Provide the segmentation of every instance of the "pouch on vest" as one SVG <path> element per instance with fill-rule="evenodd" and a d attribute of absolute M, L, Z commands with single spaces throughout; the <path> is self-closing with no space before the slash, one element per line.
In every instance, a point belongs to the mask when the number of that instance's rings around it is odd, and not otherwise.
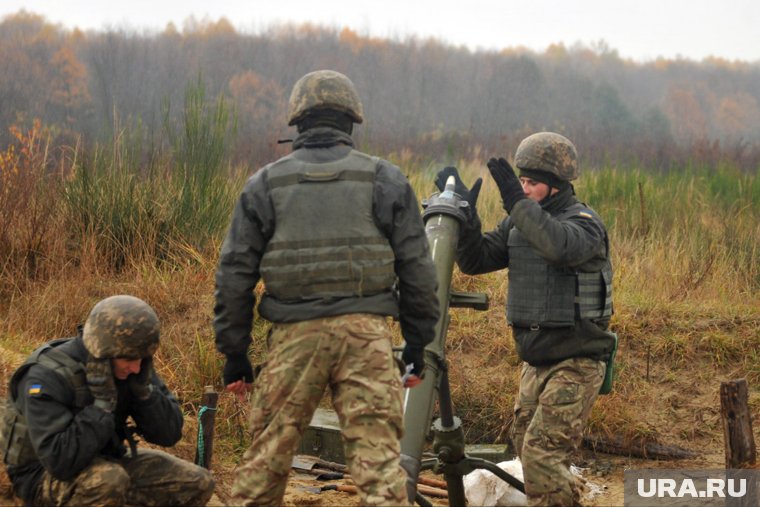
<path fill-rule="evenodd" d="M 10 400 L 3 398 L 0 402 L 0 459 L 5 462 L 12 436 L 11 434 L 16 421 L 16 412 L 10 404 L 11 404 Z"/>
<path fill-rule="evenodd" d="M 611 393 L 614 376 L 614 361 L 618 345 L 618 338 L 616 334 L 609 332 L 614 337 L 613 344 L 613 348 L 610 354 L 609 358 L 606 362 L 606 369 L 604 379 L 599 391 L 599 395 L 605 395 Z"/>
<path fill-rule="evenodd" d="M 30 356 L 13 374 L 9 383 L 8 398 L 3 400 L 0 405 L 2 412 L 0 416 L 0 454 L 4 462 L 9 465 L 22 465 L 37 458 L 31 443 L 26 418 L 20 413 L 15 404 L 19 382 L 28 369 L 35 364 L 40 364 L 58 374 L 67 382 L 74 393 L 73 408 L 80 409 L 92 402 L 92 397 L 86 384 L 86 378 L 84 366 L 56 348 L 71 339 L 65 338 L 49 342 L 39 347 Z"/>
<path fill-rule="evenodd" d="M 3 399 L 0 405 L 1 414 L 0 419 L 0 455 L 2 462 L 8 465 L 17 465 L 25 463 L 34 458 L 28 432 L 25 418 L 18 412 L 10 399 Z"/>

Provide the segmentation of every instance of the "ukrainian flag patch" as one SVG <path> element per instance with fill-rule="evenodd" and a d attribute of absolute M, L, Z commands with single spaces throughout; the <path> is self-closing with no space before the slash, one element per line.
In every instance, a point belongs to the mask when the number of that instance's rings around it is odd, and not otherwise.
<path fill-rule="evenodd" d="M 29 387 L 28 391 L 28 395 L 32 396 L 39 395 L 40 395 L 42 391 L 42 387 L 41 384 L 33 384 Z"/>
<path fill-rule="evenodd" d="M 579 212 L 579 215 L 585 218 L 591 219 L 592 218 L 593 218 L 591 214 L 587 212 L 583 211 Z"/>

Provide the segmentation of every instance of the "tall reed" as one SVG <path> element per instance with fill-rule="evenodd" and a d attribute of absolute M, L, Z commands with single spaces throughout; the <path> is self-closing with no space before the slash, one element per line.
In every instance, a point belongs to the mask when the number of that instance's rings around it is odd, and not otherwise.
<path fill-rule="evenodd" d="M 170 121 L 170 106 L 166 104 L 164 125 L 172 150 L 174 167 L 170 174 L 170 181 L 175 197 L 169 213 L 170 220 L 178 235 L 200 246 L 220 232 L 225 226 L 230 213 L 231 187 L 229 179 L 228 151 L 233 144 L 236 127 L 234 112 L 221 93 L 212 104 L 207 99 L 201 75 L 196 82 L 186 88 L 182 124 L 178 130 Z"/>
<path fill-rule="evenodd" d="M 144 164 L 140 148 L 143 137 L 139 131 L 124 129 L 107 146 L 97 145 L 89 155 L 82 155 L 71 176 L 65 183 L 63 195 L 76 240 L 83 243 L 94 236 L 96 249 L 108 264 L 118 268 L 130 260 L 143 260 L 175 258 L 179 252 L 173 248 L 184 243 L 200 248 L 220 234 L 229 216 L 238 179 L 231 179 L 226 153 L 232 132 L 229 109 L 223 97 L 219 97 L 214 105 L 209 105 L 201 81 L 187 87 L 181 125 L 170 124 L 167 105 L 165 130 L 171 146 L 168 153 L 150 154 L 148 166 Z"/>

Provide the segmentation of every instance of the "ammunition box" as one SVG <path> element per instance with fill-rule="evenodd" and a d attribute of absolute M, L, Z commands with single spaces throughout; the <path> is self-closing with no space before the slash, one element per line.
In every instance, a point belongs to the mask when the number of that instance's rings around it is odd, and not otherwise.
<path fill-rule="evenodd" d="M 304 454 L 318 457 L 325 460 L 343 464 L 346 464 L 341 432 L 337 415 L 333 410 L 318 408 L 313 415 L 311 422 L 304 434 L 296 454 Z M 465 445 L 465 453 L 470 457 L 484 459 L 496 463 L 510 459 L 510 450 L 506 444 L 490 444 L 488 445 Z"/>
<path fill-rule="evenodd" d="M 313 415 L 311 422 L 304 434 L 297 452 L 299 454 L 304 454 L 318 457 L 328 461 L 345 464 L 345 457 L 341 432 L 337 415 L 333 410 L 318 408 Z"/>
<path fill-rule="evenodd" d="M 473 444 L 471 445 L 465 445 L 465 453 L 468 457 L 484 459 L 493 463 L 498 463 L 510 459 L 511 454 L 508 445 L 504 444 Z"/>

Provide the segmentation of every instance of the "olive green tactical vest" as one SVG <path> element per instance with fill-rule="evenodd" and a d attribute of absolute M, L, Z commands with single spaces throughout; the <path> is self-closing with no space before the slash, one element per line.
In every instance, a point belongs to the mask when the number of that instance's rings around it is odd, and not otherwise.
<path fill-rule="evenodd" d="M 320 164 L 300 161 L 291 155 L 279 160 L 268 168 L 267 180 L 275 214 L 275 230 L 261 261 L 260 270 L 268 293 L 282 301 L 367 296 L 390 290 L 395 282 L 394 255 L 387 239 L 376 226 L 373 213 L 373 186 L 378 159 L 353 150 L 341 160 Z"/>
<path fill-rule="evenodd" d="M 508 238 L 509 254 L 507 320 L 511 325 L 528 328 L 573 326 L 576 320 L 584 319 L 597 320 L 610 317 L 612 313 L 612 270 L 607 246 L 606 253 L 607 259 L 600 271 L 587 272 L 577 269 L 553 266 L 535 252 L 523 234 L 515 227 L 511 227 Z M 589 210 L 580 204 L 575 204 L 556 217 L 560 220 L 576 215 L 580 210 Z"/>
<path fill-rule="evenodd" d="M 37 459 L 29 436 L 25 416 L 18 411 L 15 403 L 18 396 L 18 385 L 21 379 L 31 366 L 40 364 L 58 373 L 69 385 L 73 390 L 72 408 L 76 413 L 93 400 L 86 384 L 84 365 L 76 361 L 56 347 L 71 340 L 63 339 L 50 342 L 36 349 L 30 356 L 12 375 L 9 385 L 9 399 L 4 401 L 3 412 L 0 422 L 0 452 L 3 456 L 5 463 L 9 465 L 21 465 Z"/>

